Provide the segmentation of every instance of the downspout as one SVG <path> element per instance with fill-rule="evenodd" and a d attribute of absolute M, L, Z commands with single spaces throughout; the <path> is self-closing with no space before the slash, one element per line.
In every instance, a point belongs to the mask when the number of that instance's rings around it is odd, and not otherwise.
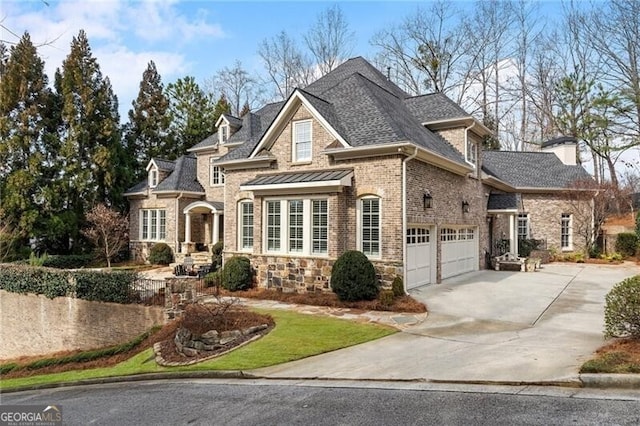
<path fill-rule="evenodd" d="M 182 192 L 181 192 L 175 201 L 175 235 L 176 253 L 180 253 L 181 251 L 180 243 L 179 238 L 179 219 L 180 215 L 179 206 L 179 200 L 183 197 L 184 193 Z"/>
<path fill-rule="evenodd" d="M 407 187 L 406 180 L 406 166 L 407 162 L 415 158 L 418 153 L 418 146 L 415 146 L 414 153 L 405 158 L 402 162 L 402 234 L 401 238 L 403 251 L 403 283 L 405 294 L 407 294 L 407 271 L 406 267 L 407 259 L 407 245 L 406 241 L 407 225 L 407 196 L 406 191 Z M 403 151 L 401 147 L 398 151 L 402 153 Z"/>

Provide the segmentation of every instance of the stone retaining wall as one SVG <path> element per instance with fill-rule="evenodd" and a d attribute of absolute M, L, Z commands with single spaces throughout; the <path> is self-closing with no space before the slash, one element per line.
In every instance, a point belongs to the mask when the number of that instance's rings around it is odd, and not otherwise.
<path fill-rule="evenodd" d="M 49 299 L 42 295 L 18 294 L 0 290 L 0 360 L 24 356 L 33 356 L 49 354 L 62 351 L 92 349 L 126 342 L 139 335 L 155 325 L 162 325 L 165 321 L 164 309 L 160 307 L 133 305 L 87 301 L 73 298 L 61 297 Z"/>

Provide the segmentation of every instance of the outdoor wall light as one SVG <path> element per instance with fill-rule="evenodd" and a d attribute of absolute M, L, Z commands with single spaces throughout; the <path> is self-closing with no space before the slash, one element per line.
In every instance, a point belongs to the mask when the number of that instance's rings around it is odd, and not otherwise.
<path fill-rule="evenodd" d="M 432 197 L 429 192 L 425 192 L 423 195 L 423 207 L 425 210 L 428 209 L 432 208 Z"/>
<path fill-rule="evenodd" d="M 468 213 L 469 211 L 469 203 L 465 200 L 463 200 L 462 203 L 462 212 L 464 213 Z"/>

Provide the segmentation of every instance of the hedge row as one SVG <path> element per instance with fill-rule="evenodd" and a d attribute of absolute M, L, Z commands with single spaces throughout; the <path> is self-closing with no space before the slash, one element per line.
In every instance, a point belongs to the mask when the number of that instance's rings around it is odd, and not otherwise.
<path fill-rule="evenodd" d="M 87 267 L 95 260 L 95 256 L 90 254 L 77 254 L 75 255 L 46 255 L 40 266 L 58 269 L 77 269 Z M 22 259 L 12 262 L 13 264 L 22 265 L 30 265 L 30 259 Z"/>
<path fill-rule="evenodd" d="M 0 289 L 21 294 L 30 293 L 41 294 L 49 298 L 64 296 L 74 296 L 84 300 L 123 303 L 133 303 L 137 301 L 137 294 L 131 291 L 132 286 L 137 278 L 137 273 L 128 271 L 101 272 L 97 271 L 65 271 L 56 269 L 40 267 L 34 267 L 23 265 L 6 265 L 0 265 Z"/>

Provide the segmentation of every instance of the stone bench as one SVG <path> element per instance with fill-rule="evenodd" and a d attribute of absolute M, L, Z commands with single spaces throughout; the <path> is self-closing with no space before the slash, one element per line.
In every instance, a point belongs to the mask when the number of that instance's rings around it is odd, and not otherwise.
<path fill-rule="evenodd" d="M 494 258 L 494 270 L 499 271 L 501 266 L 511 265 L 509 266 L 515 265 L 519 266 L 521 271 L 525 272 L 525 263 L 526 259 L 511 253 L 505 253 L 504 255 L 498 256 Z"/>

